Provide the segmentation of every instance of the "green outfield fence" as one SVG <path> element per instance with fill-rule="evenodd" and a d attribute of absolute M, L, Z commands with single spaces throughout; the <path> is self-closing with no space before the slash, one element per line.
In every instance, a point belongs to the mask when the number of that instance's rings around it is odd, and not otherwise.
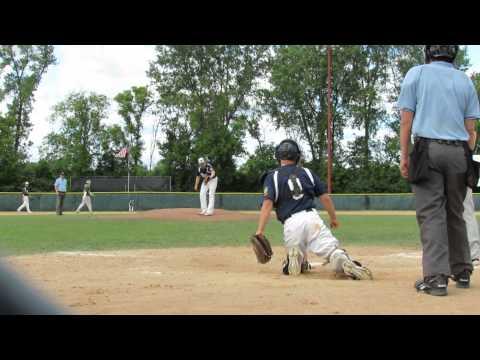
<path fill-rule="evenodd" d="M 106 193 L 95 193 L 93 200 L 94 211 L 128 211 L 128 203 L 130 199 L 135 200 L 135 210 L 145 210 L 169 208 L 199 208 L 199 193 L 161 192 L 137 192 L 128 194 L 124 192 L 110 192 Z M 409 192 L 404 194 L 333 194 L 332 198 L 337 210 L 415 210 L 415 196 Z M 216 193 L 215 208 L 230 210 L 258 210 L 261 205 L 262 193 Z M 30 193 L 30 207 L 32 211 L 55 211 L 56 197 L 55 193 Z M 21 203 L 21 195 L 17 193 L 0 193 L 0 211 L 15 211 Z M 81 200 L 82 193 L 66 193 L 64 211 L 72 211 L 78 206 Z M 480 194 L 474 194 L 475 206 L 480 207 Z M 321 205 L 317 200 L 317 208 L 322 209 Z"/>

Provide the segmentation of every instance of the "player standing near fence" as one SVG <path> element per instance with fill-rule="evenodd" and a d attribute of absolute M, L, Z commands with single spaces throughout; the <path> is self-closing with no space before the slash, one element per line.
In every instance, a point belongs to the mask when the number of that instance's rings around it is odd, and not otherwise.
<path fill-rule="evenodd" d="M 19 212 L 24 208 L 26 208 L 27 212 L 30 213 L 31 213 L 31 211 L 29 205 L 29 184 L 30 183 L 26 182 L 24 183 L 24 187 L 22 191 L 22 202 L 21 206 L 17 209 L 17 212 Z"/>
<path fill-rule="evenodd" d="M 198 191 L 198 186 L 201 179 L 202 181 L 200 192 L 200 196 L 201 212 L 198 214 L 208 216 L 213 215 L 214 212 L 215 194 L 218 182 L 218 178 L 214 169 L 210 162 L 206 161 L 204 158 L 200 157 L 198 161 L 199 168 L 198 169 L 194 187 L 195 191 Z M 208 208 L 207 205 L 207 192 L 209 193 L 208 200 Z"/>
<path fill-rule="evenodd" d="M 475 143 L 475 122 L 480 116 L 478 96 L 472 82 L 465 73 L 456 69 L 453 63 L 459 49 L 458 45 L 426 45 L 425 50 L 425 64 L 411 68 L 405 76 L 398 101 L 398 107 L 401 111 L 400 134 L 401 159 L 400 170 L 403 177 L 407 178 L 412 185 L 416 200 L 416 212 L 423 250 L 422 254 L 423 278 L 415 282 L 415 289 L 431 295 L 446 296 L 449 277 L 455 281 L 458 288 L 468 288 L 473 269 L 465 222 L 463 216 L 464 208 L 463 204 L 467 193 L 467 185 L 473 188 L 478 181 L 473 171 L 472 154 Z M 411 132 L 415 140 L 412 152 L 408 154 Z"/>
<path fill-rule="evenodd" d="M 82 208 L 86 205 L 87 206 L 90 213 L 92 213 L 92 203 L 91 198 L 93 197 L 93 193 L 91 191 L 91 180 L 89 179 L 85 181 L 84 189 L 82 199 L 82 201 L 76 211 L 78 214 Z"/>

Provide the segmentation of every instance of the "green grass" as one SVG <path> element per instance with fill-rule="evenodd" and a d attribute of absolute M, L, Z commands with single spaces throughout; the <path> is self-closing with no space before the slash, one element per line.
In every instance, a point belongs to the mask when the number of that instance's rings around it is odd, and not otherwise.
<path fill-rule="evenodd" d="M 192 247 L 199 246 L 244 246 L 249 244 L 248 238 L 256 229 L 256 221 L 215 222 L 193 221 L 167 221 L 143 219 L 113 219 L 98 215 L 94 216 L 66 214 L 62 217 L 51 215 L 23 216 L 0 216 L 0 249 L 3 254 L 15 255 L 59 251 L 86 251 L 143 248 Z M 341 227 L 333 232 L 343 246 L 356 245 L 378 245 L 419 247 L 419 232 L 414 216 L 383 216 L 371 215 L 367 216 L 339 215 Z M 276 221 L 270 221 L 266 233 L 271 239 L 274 245 L 282 245 L 282 225 Z"/>

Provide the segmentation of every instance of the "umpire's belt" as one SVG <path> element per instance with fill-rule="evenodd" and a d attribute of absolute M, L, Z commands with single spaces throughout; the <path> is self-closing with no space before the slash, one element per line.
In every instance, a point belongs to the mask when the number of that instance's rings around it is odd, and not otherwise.
<path fill-rule="evenodd" d="M 459 140 L 451 140 L 437 139 L 433 139 L 421 137 L 416 137 L 414 138 L 415 142 L 419 141 L 434 142 L 447 145 L 459 146 L 463 146 L 466 142 L 467 141 Z"/>
<path fill-rule="evenodd" d="M 311 212 L 315 210 L 313 208 L 309 208 L 309 209 L 304 210 L 294 213 L 290 214 L 286 217 L 285 218 L 283 221 L 284 224 L 286 221 L 287 220 L 294 215 L 301 214 L 299 213 L 306 212 Z"/>

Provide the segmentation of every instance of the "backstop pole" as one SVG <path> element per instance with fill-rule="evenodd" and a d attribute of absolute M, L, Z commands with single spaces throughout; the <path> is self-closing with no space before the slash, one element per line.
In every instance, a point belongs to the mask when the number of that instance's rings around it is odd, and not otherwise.
<path fill-rule="evenodd" d="M 328 193 L 332 193 L 332 176 L 333 168 L 332 164 L 333 160 L 333 146 L 332 107 L 332 46 L 327 46 L 327 62 L 328 78 L 327 83 L 328 89 L 327 94 L 328 98 L 327 121 L 327 136 L 328 146 L 327 144 L 328 152 L 327 178 L 327 183 Z"/>

